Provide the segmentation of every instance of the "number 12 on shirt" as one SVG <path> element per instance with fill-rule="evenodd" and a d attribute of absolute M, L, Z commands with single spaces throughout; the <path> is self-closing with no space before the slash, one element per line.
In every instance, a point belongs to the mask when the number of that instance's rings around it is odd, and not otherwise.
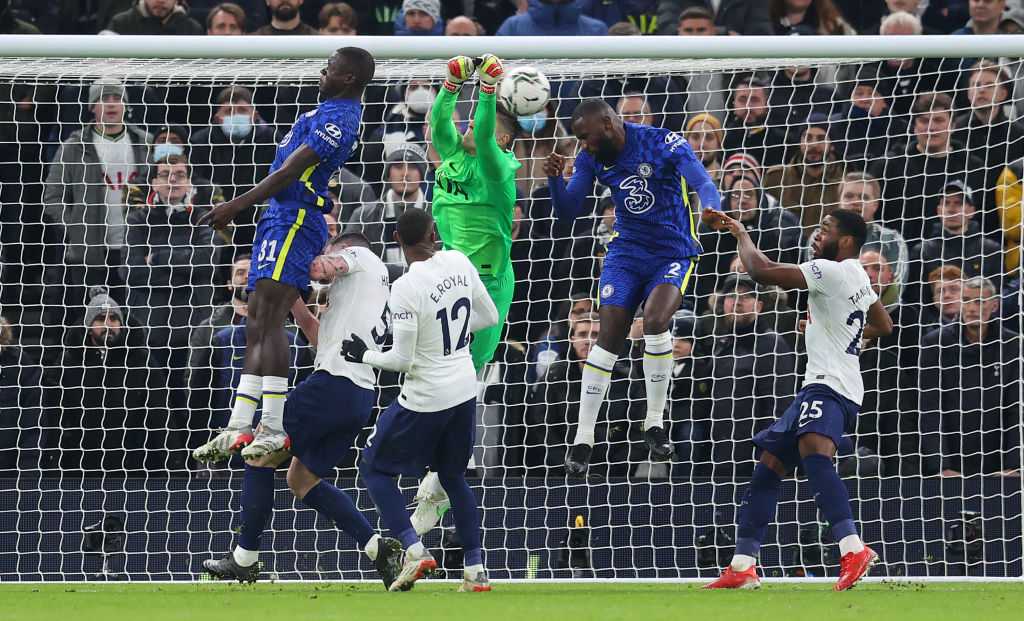
<path fill-rule="evenodd" d="M 456 301 L 449 310 L 442 308 L 437 312 L 436 317 L 441 323 L 443 341 L 444 355 L 446 356 L 469 345 L 469 336 L 468 329 L 471 310 L 470 299 L 463 297 Z M 452 347 L 452 325 L 459 319 L 463 320 L 462 326 L 454 351 Z M 460 318 L 460 313 L 465 308 L 465 316 Z"/>

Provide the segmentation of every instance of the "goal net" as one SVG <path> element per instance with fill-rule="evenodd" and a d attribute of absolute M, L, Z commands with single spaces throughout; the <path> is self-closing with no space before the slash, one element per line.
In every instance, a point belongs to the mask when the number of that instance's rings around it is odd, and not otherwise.
<path fill-rule="evenodd" d="M 896 327 L 891 336 L 849 345 L 860 352 L 865 401 L 837 458 L 863 539 L 883 557 L 874 577 L 1022 577 L 1020 226 L 1024 178 L 1024 102 L 1019 59 L 556 59 L 525 49 L 504 67 L 533 66 L 550 78 L 553 99 L 541 114 L 520 119 L 518 189 L 511 251 L 516 283 L 504 339 L 480 380 L 474 488 L 481 505 L 485 557 L 492 579 L 609 578 L 710 578 L 729 561 L 737 506 L 757 456 L 751 437 L 785 412 L 801 384 L 807 353 L 800 325 L 806 317 L 806 294 L 748 283 L 731 237 L 697 227 L 704 250 L 672 325 L 674 363 L 665 421 L 677 455 L 668 463 L 652 462 L 641 436 L 645 405 L 640 313 L 623 347 L 597 427 L 597 444 L 589 479 L 566 479 L 562 464 L 578 415 L 581 363 L 602 327 L 595 317 L 602 260 L 615 228 L 615 209 L 597 186 L 574 223 L 555 219 L 542 164 L 551 151 L 572 158 L 578 149 L 568 118 L 582 98 L 602 97 L 628 121 L 666 128 L 686 138 L 722 192 L 723 208 L 741 220 L 770 259 L 793 264 L 807 259 L 821 217 L 837 206 L 859 211 L 870 226 L 860 259 Z M 245 348 L 246 269 L 259 211 L 245 212 L 223 233 L 193 226 L 199 214 L 259 182 L 293 121 L 318 103 L 319 56 L 299 59 L 0 58 L 0 184 L 3 330 L 0 334 L 0 516 L 0 579 L 29 581 L 121 577 L 137 580 L 205 579 L 199 563 L 234 546 L 242 468 L 237 460 L 213 469 L 194 462 L 189 453 L 226 422 Z M 425 118 L 444 73 L 443 59 L 411 60 L 384 57 L 366 94 L 359 150 L 335 179 L 332 229 L 361 228 L 397 277 L 405 266 L 391 239 L 396 217 L 409 206 L 430 206 L 432 173 L 440 163 Z M 376 579 L 372 567 L 348 537 L 293 499 L 280 472 L 272 521 L 262 539 L 263 574 L 288 579 Z M 770 526 L 759 560 L 766 577 L 836 576 L 839 551 L 799 469 L 783 483 L 776 524 Z M 355 470 L 355 451 L 340 457 L 336 481 L 377 526 L 376 512 Z M 449 517 L 424 540 L 452 573 L 462 564 Z M 309 375 L 314 354 L 295 325 L 288 326 L 292 386 Z M 463 89 L 454 121 L 463 132 L 473 118 L 476 82 Z M 397 396 L 397 377 L 381 373 L 378 407 Z M 322 311 L 324 291 L 313 287 L 309 304 Z M 401 479 L 410 503 L 418 481 Z"/>

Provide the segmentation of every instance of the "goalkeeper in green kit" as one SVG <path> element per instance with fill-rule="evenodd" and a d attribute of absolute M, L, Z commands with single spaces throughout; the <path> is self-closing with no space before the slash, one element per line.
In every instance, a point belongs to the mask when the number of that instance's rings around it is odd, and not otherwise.
<path fill-rule="evenodd" d="M 503 72 L 500 60 L 491 54 L 475 59 L 460 55 L 447 61 L 446 78 L 430 112 L 431 141 L 442 162 L 436 172 L 432 204 L 432 212 L 445 250 L 454 249 L 465 253 L 476 268 L 499 313 L 498 325 L 474 332 L 470 347 L 475 368 L 479 371 L 494 357 L 512 300 L 515 282 L 510 254 L 514 204 L 516 196 L 515 173 L 520 166 L 512 151 L 513 142 L 518 133 L 518 122 L 509 114 L 497 110 L 496 89 Z M 416 495 L 417 507 L 411 519 L 413 526 L 420 535 L 433 528 L 448 507 L 448 498 L 434 473 L 427 473 Z M 474 117 L 464 135 L 460 135 L 452 119 L 462 85 L 472 76 L 475 70 L 480 76 L 480 94 Z"/>

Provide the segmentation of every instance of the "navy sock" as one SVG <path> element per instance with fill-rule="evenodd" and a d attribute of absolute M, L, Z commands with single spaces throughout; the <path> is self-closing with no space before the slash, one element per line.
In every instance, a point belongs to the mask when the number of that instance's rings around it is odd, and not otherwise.
<path fill-rule="evenodd" d="M 770 467 L 758 463 L 745 490 L 737 515 L 737 535 L 735 553 L 754 557 L 758 555 L 760 546 L 765 536 L 768 523 L 774 519 L 780 493 L 781 479 Z"/>
<path fill-rule="evenodd" d="M 834 537 L 838 541 L 847 536 L 857 534 L 849 501 L 849 495 L 846 487 L 833 466 L 831 458 L 821 454 L 810 454 L 803 458 L 804 469 L 816 503 L 830 524 Z"/>
<path fill-rule="evenodd" d="M 411 523 L 404 499 L 395 480 L 388 474 L 373 468 L 364 461 L 359 464 L 359 471 L 382 520 L 389 529 L 401 542 L 406 549 L 420 540 Z"/>
<path fill-rule="evenodd" d="M 270 467 L 258 467 L 245 464 L 240 501 L 241 509 L 241 526 L 239 532 L 238 545 L 247 550 L 254 551 L 260 550 L 260 538 L 273 511 L 274 493 L 274 477 L 276 468 Z"/>
<path fill-rule="evenodd" d="M 366 519 L 359 511 L 348 494 L 328 482 L 322 480 L 301 499 L 305 504 L 327 518 L 331 519 L 336 526 L 356 540 L 363 549 L 376 532 Z"/>
<path fill-rule="evenodd" d="M 454 517 L 456 533 L 464 553 L 464 565 L 468 567 L 473 565 L 482 564 L 482 557 L 480 527 L 480 519 L 478 509 L 477 500 L 463 474 L 453 475 L 445 475 L 439 474 L 439 480 L 442 486 L 448 494 L 451 505 L 451 510 Z"/>

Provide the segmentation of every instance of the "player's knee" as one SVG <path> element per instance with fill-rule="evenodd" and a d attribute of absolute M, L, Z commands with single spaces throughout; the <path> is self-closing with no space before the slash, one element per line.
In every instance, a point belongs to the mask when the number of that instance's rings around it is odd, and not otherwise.
<path fill-rule="evenodd" d="M 782 461 L 774 455 L 764 450 L 760 458 L 760 463 L 774 471 L 779 478 L 784 478 L 788 476 L 788 469 Z"/>
<path fill-rule="evenodd" d="M 832 439 L 824 435 L 813 433 L 806 433 L 799 436 L 798 445 L 801 459 L 805 459 L 808 455 L 819 454 L 829 458 L 833 458 L 836 452 L 836 446 Z"/>
<path fill-rule="evenodd" d="M 645 315 L 643 329 L 645 335 L 659 335 L 668 332 L 669 328 L 669 319 L 662 317 L 646 317 Z"/>
<path fill-rule="evenodd" d="M 290 490 L 297 498 L 302 499 L 319 483 L 320 479 L 315 475 L 304 468 L 289 468 L 286 476 L 286 480 Z"/>

